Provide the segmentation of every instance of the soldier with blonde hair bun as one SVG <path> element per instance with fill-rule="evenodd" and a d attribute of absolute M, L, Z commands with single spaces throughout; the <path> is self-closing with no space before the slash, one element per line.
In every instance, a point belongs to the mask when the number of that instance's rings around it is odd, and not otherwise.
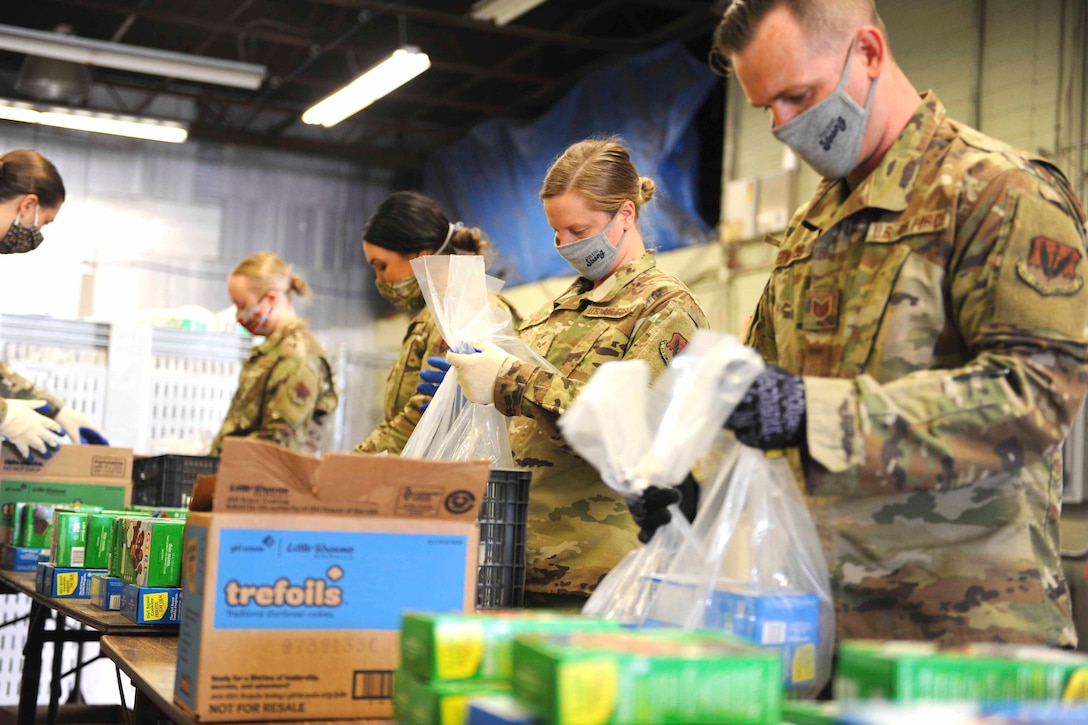
<path fill-rule="evenodd" d="M 295 293 L 305 301 L 311 297 L 310 288 L 302 277 L 294 274 L 288 264 L 272 253 L 260 252 L 248 257 L 236 266 L 229 276 L 228 292 L 237 309 L 237 322 L 254 335 L 266 339 L 254 347 L 240 374 L 238 387 L 225 420 L 211 447 L 211 455 L 220 455 L 224 437 L 237 436 L 265 440 L 295 451 L 318 453 L 325 421 L 338 405 L 331 369 L 322 346 L 309 330 L 307 321 L 297 316 L 292 298 Z"/>
<path fill-rule="evenodd" d="M 506 355 L 495 346 L 477 345 L 481 353 L 448 355 L 466 395 L 473 402 L 493 405 L 512 418 L 511 445 L 517 465 L 533 470 L 529 504 L 527 606 L 552 607 L 581 606 L 600 581 L 637 542 L 638 529 L 621 497 L 604 483 L 593 466 L 570 451 L 556 423 L 599 365 L 615 360 L 640 359 L 648 363 L 656 378 L 708 319 L 684 283 L 657 268 L 655 253 L 648 249 L 637 224 L 642 207 L 654 197 L 655 182 L 638 174 L 627 149 L 614 139 L 581 141 L 568 148 L 550 167 L 540 193 L 546 215 L 555 233 L 554 248 L 580 275 L 566 291 L 520 325 L 519 333 L 526 343 L 558 369 L 556 373 Z"/>

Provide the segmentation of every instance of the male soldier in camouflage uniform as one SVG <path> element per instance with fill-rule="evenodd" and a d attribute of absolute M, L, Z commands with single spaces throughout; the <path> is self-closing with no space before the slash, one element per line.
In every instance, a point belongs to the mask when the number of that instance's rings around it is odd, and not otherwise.
<path fill-rule="evenodd" d="M 1088 295 L 1083 212 L 1059 170 L 949 119 L 935 93 L 919 96 L 891 56 L 882 24 L 870 0 L 738 0 L 727 10 L 714 42 L 717 57 L 727 59 L 752 105 L 772 111 L 775 133 L 826 178 L 788 224 L 747 339 L 771 366 L 728 423 L 742 441 L 763 448 L 798 445 L 813 512 L 826 540 L 841 638 L 867 637 L 933 640 L 946 645 L 982 640 L 1075 645 L 1069 596 L 1060 565 L 1058 524 L 1062 483 L 1061 445 L 1083 401 L 1088 373 Z"/>
<path fill-rule="evenodd" d="M 268 441 L 295 451 L 315 453 L 319 450 L 324 421 L 338 406 L 338 397 L 334 387 L 331 371 L 322 346 L 309 330 L 305 320 L 294 319 L 270 334 L 261 345 L 255 347 L 247 359 L 240 374 L 238 387 L 225 420 L 211 447 L 211 455 L 221 455 L 223 438 L 230 436 L 241 436 Z"/>
<path fill-rule="evenodd" d="M 655 254 L 646 250 L 636 224 L 638 207 L 653 197 L 653 181 L 638 177 L 625 149 L 615 142 L 594 141 L 572 146 L 587 153 L 575 156 L 581 175 L 591 175 L 594 159 L 607 158 L 605 176 L 618 166 L 634 178 L 619 208 L 600 208 L 571 190 L 550 197 L 548 180 L 541 195 L 559 247 L 580 243 L 589 231 L 605 229 L 585 238 L 603 237 L 602 248 L 618 256 L 592 280 L 583 273 L 563 294 L 521 324 L 519 334 L 529 347 L 557 368 L 557 373 L 506 355 L 496 348 L 485 348 L 480 354 L 448 354 L 447 359 L 458 368 L 458 377 L 467 398 L 480 404 L 493 403 L 504 415 L 513 416 L 510 445 L 517 465 L 533 470 L 528 517 L 528 593 L 527 602 L 545 606 L 582 604 L 604 575 L 637 545 L 637 530 L 623 498 L 602 482 L 595 468 L 573 452 L 558 429 L 557 421 L 598 366 L 614 360 L 639 359 L 648 363 L 655 378 L 688 342 L 697 328 L 708 326 L 705 314 L 683 283 L 657 268 Z M 578 207 L 574 215 L 561 209 L 573 199 Z M 616 400 L 617 415 L 624 415 L 623 400 Z"/>

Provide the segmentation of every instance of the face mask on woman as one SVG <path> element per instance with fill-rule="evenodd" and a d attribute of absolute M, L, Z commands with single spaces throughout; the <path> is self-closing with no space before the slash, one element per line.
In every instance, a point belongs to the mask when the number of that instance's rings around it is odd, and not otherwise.
<path fill-rule="evenodd" d="M 375 281 L 379 293 L 390 303 L 402 310 L 416 310 L 421 309 L 426 305 L 421 289 L 415 276 L 411 274 L 403 279 L 393 282 Z"/>
<path fill-rule="evenodd" d="M 618 217 L 618 210 L 602 231 L 588 237 L 560 246 L 557 236 L 555 243 L 557 252 L 576 270 L 579 275 L 592 281 L 604 279 L 612 268 L 618 253 L 618 247 L 622 245 L 626 230 L 614 246 L 608 239 L 607 235 Z"/>
<path fill-rule="evenodd" d="M 263 295 L 255 304 L 247 308 L 238 311 L 236 319 L 245 329 L 255 336 L 267 336 L 269 331 L 268 325 L 271 314 L 271 309 L 263 313 L 260 311 L 262 302 L 265 298 Z"/>
<path fill-rule="evenodd" d="M 44 240 L 44 236 L 38 225 L 38 208 L 36 205 L 33 225 L 25 226 L 20 223 L 18 213 L 4 236 L 0 240 L 0 254 L 17 254 L 32 251 L 38 247 Z"/>

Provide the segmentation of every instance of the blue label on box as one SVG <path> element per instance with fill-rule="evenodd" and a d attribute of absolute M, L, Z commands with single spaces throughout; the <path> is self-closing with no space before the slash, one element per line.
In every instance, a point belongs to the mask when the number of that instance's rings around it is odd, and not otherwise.
<path fill-rule="evenodd" d="M 35 572 L 42 552 L 48 555 L 50 549 L 44 549 L 25 547 L 16 547 L 6 543 L 3 547 L 3 568 L 18 572 Z"/>
<path fill-rule="evenodd" d="M 814 594 L 756 594 L 742 591 L 716 590 L 712 593 L 710 606 L 706 609 L 706 627 L 726 631 L 760 645 L 782 650 L 786 685 L 795 685 L 810 681 L 816 677 L 816 660 L 819 641 L 819 597 Z"/>
<path fill-rule="evenodd" d="M 460 611 L 464 608 L 465 571 L 468 540 L 465 536 L 426 534 L 234 529 L 220 531 L 215 619 L 216 629 L 350 629 L 399 630 L 402 610 Z"/>

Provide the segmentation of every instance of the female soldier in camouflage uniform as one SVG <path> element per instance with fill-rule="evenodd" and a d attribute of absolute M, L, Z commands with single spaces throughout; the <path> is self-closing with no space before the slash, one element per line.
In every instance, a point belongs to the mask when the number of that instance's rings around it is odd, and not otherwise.
<path fill-rule="evenodd" d="M 528 345 L 559 369 L 557 374 L 506 355 L 500 350 L 483 344 L 481 354 L 449 354 L 467 398 L 481 404 L 493 403 L 506 415 L 515 416 L 510 439 L 516 464 L 533 470 L 529 508 L 527 605 L 534 606 L 580 606 L 602 578 L 637 542 L 637 529 L 623 500 L 602 482 L 594 467 L 572 452 L 555 424 L 596 368 L 607 361 L 638 358 L 649 363 L 655 376 L 666 367 L 699 327 L 708 326 L 705 314 L 684 284 L 656 267 L 655 252 L 647 250 L 637 225 L 640 207 L 654 196 L 654 181 L 639 176 L 625 147 L 612 140 L 589 140 L 572 145 L 552 164 L 540 192 L 546 215 L 556 233 L 555 248 L 581 275 L 564 293 L 522 324 L 519 332 Z M 617 401 L 617 414 L 622 416 L 622 401 Z"/>
<path fill-rule="evenodd" d="M 441 363 L 448 348 L 430 312 L 426 309 L 422 292 L 409 264 L 413 258 L 435 254 L 486 254 L 490 246 L 478 228 L 466 228 L 459 222 L 452 224 L 434 201 L 416 191 L 393 192 L 379 207 L 370 219 L 363 236 L 364 254 L 375 271 L 378 290 L 387 301 L 402 310 L 418 312 L 408 327 L 398 358 L 391 368 L 386 383 L 384 403 L 384 420 L 353 451 L 363 453 L 387 452 L 400 454 L 435 390 L 434 384 L 418 384 L 423 361 L 435 355 Z M 495 302 L 510 311 L 516 324 L 518 318 L 512 306 L 500 297 Z"/>
<path fill-rule="evenodd" d="M 232 271 L 228 283 L 229 294 L 237 309 L 237 321 L 254 336 L 265 336 L 264 342 L 253 349 L 240 374 L 238 387 L 225 420 L 211 447 L 211 455 L 220 455 L 224 437 L 239 436 L 265 440 L 295 451 L 316 453 L 320 447 L 322 427 L 327 416 L 337 409 L 338 402 L 331 371 L 322 346 L 309 330 L 307 322 L 297 317 L 291 295 L 297 292 L 304 300 L 310 297 L 309 287 L 282 259 L 268 252 L 260 252 L 245 259 Z"/>
<path fill-rule="evenodd" d="M 68 406 L 40 386 L 35 385 L 0 363 L 0 440 L 8 440 L 24 458 L 33 461 L 33 451 L 48 459 L 59 445 L 59 438 L 67 432 L 72 443 L 107 444 L 104 434 L 88 419 Z M 60 210 L 66 195 L 64 184 L 55 166 L 37 151 L 23 149 L 11 151 L 0 156 L 0 222 L 10 225 L 0 239 L 0 254 L 17 254 L 33 251 L 44 241 L 42 228 L 53 221 Z"/>

